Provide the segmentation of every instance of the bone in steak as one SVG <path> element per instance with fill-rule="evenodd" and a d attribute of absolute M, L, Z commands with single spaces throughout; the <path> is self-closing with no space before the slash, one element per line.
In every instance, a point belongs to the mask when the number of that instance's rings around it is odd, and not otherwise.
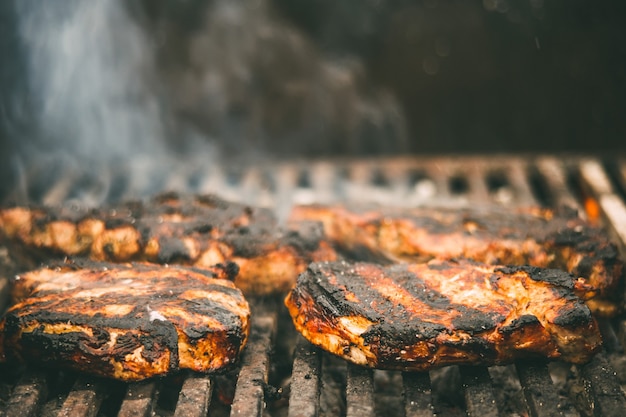
<path fill-rule="evenodd" d="M 376 368 L 426 371 L 439 366 L 455 364 L 489 365 L 510 363 L 518 358 L 544 357 L 576 363 L 587 362 L 601 347 L 601 337 L 597 324 L 588 308 L 573 292 L 574 278 L 564 271 L 531 267 L 505 267 L 482 264 L 467 260 L 433 260 L 427 263 L 384 266 L 369 263 L 325 262 L 312 264 L 300 277 L 285 301 L 297 329 L 313 344 L 357 364 Z"/>
<path fill-rule="evenodd" d="M 0 210 L 0 230 L 7 237 L 26 249 L 29 256 L 35 255 L 41 260 L 46 260 L 52 255 L 87 256 L 93 260 L 118 262 L 145 261 L 163 264 L 173 263 L 205 267 L 230 261 L 237 263 L 241 269 L 234 283 L 246 294 L 262 295 L 287 292 L 297 277 L 311 261 L 336 259 L 336 254 L 329 244 L 323 240 L 321 228 L 315 229 L 304 223 L 291 230 L 281 229 L 273 213 L 269 210 L 225 201 L 215 196 L 166 194 L 156 196 L 146 202 L 126 202 L 103 209 L 87 209 L 74 206 L 50 207 L 14 207 Z"/>
<path fill-rule="evenodd" d="M 15 283 L 15 290 L 19 301 L 11 307 L 0 322 L 0 361 L 35 362 L 128 381 L 139 380 L 184 369 L 202 372 L 216 371 L 236 362 L 249 334 L 249 307 L 241 292 L 224 276 L 236 273 L 238 267 L 230 265 L 209 270 L 179 266 L 166 266 L 146 264 L 116 264 L 86 261 L 67 261 L 63 264 L 53 265 L 20 275 Z"/>
<path fill-rule="evenodd" d="M 322 222 L 328 238 L 344 251 L 351 253 L 358 261 L 371 259 L 416 262 L 436 258 L 464 257 L 491 264 L 527 265 L 563 269 L 585 279 L 577 287 L 577 293 L 588 301 L 589 306 L 597 315 L 608 316 L 615 315 L 618 310 L 618 300 L 613 300 L 620 291 L 615 291 L 619 284 L 623 263 L 619 258 L 618 250 L 600 227 L 595 227 L 579 217 L 575 210 L 567 209 L 554 210 L 531 207 L 517 209 L 491 206 L 458 209 L 454 208 L 422 207 L 407 209 L 355 209 L 338 206 L 311 205 L 294 207 L 291 218 L 295 221 L 314 220 Z"/>

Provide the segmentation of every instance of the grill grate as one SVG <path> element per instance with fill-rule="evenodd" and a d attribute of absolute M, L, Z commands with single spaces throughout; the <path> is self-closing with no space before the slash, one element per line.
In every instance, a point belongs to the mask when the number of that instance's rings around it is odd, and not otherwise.
<path fill-rule="evenodd" d="M 28 369 L 20 375 L 0 375 L 0 382 L 10 389 L 0 399 L 0 412 L 7 416 L 38 416 L 53 413 L 60 416 L 197 416 L 218 415 L 311 417 L 337 415 L 354 416 L 396 415 L 409 417 L 442 416 L 615 416 L 626 410 L 626 398 L 620 384 L 626 380 L 626 358 L 622 350 L 626 334 L 626 322 L 622 319 L 601 323 L 606 349 L 585 366 L 571 367 L 559 363 L 521 362 L 509 367 L 449 367 L 439 371 L 408 373 L 365 370 L 329 356 L 302 339 L 284 320 L 283 306 L 266 301 L 254 304 L 251 338 L 242 359 L 231 407 L 216 400 L 221 394 L 218 380 L 209 376 L 188 374 L 142 383 L 125 384 Z M 626 186 L 626 160 L 614 159 L 609 171 L 601 161 L 591 158 L 495 157 L 411 158 L 294 162 L 272 165 L 261 164 L 237 170 L 190 163 L 167 174 L 151 175 L 154 163 L 145 162 L 147 168 L 111 170 L 108 175 L 84 175 L 59 168 L 60 176 L 54 180 L 28 177 L 10 194 L 1 199 L 54 204 L 73 201 L 91 205 L 145 196 L 158 191 L 216 192 L 228 199 L 274 207 L 280 215 L 286 213 L 291 203 L 329 203 L 345 201 L 402 205 L 439 204 L 462 206 L 480 202 L 492 202 L 508 206 L 534 204 L 557 206 L 563 204 L 581 208 L 581 214 L 602 222 L 624 249 L 626 241 L 626 207 L 622 193 Z M 284 384 L 276 368 L 278 344 L 294 341 L 295 349 Z M 442 383 L 458 386 L 462 393 L 456 402 L 445 403 Z M 288 387 L 288 401 L 271 401 L 275 393 L 270 383 Z M 0 277 L 0 307 L 8 304 L 8 279 Z"/>

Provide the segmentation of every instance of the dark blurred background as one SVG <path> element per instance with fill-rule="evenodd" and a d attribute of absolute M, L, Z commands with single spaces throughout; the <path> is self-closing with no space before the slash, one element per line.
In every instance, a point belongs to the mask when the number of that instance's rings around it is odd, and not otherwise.
<path fill-rule="evenodd" d="M 467 1 L 441 0 L 411 1 L 382 1 L 278 0 L 286 13 L 302 26 L 324 50 L 339 54 L 352 53 L 362 58 L 371 82 L 389 89 L 402 105 L 408 125 L 410 152 L 575 151 L 598 151 L 622 148 L 626 145 L 626 3 L 621 1 L 549 0 L 512 1 L 500 0 Z M 361 3 L 371 10 L 364 13 Z"/>
<path fill-rule="evenodd" d="M 626 1 L 528 0 L 415 0 L 209 0 L 77 1 L 42 2 L 26 0 L 0 3 L 0 95 L 0 163 L 6 176 L 33 152 L 66 152 L 82 158 L 129 156 L 144 152 L 195 152 L 204 145 L 219 155 L 312 156 L 450 153 L 535 152 L 609 153 L 626 149 Z"/>

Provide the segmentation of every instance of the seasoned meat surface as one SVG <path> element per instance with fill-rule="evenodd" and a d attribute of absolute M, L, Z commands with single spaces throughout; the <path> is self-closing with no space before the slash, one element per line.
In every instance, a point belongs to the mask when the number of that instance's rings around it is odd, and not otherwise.
<path fill-rule="evenodd" d="M 300 277 L 285 301 L 297 329 L 313 344 L 357 364 L 376 368 L 426 371 L 439 366 L 455 364 L 489 365 L 509 363 L 519 358 L 543 357 L 577 363 L 587 362 L 601 348 L 601 335 L 588 307 L 574 293 L 575 279 L 569 274 L 559 270 L 530 267 L 506 267 L 483 264 L 467 260 L 433 260 L 427 263 L 384 266 L 369 263 L 325 262 L 312 264 Z"/>
<path fill-rule="evenodd" d="M 5 236 L 36 254 L 43 260 L 52 255 L 87 256 L 94 260 L 115 262 L 142 261 L 164 264 L 180 264 L 205 267 L 230 261 L 237 263 L 241 269 L 234 283 L 247 294 L 264 295 L 274 293 L 286 293 L 297 277 L 311 261 L 336 259 L 336 253 L 322 237 L 323 233 L 320 228 L 316 230 L 303 223 L 290 230 L 280 228 L 274 215 L 270 210 L 225 201 L 215 196 L 167 194 L 158 195 L 146 202 L 127 202 L 103 209 L 87 209 L 75 206 L 51 207 L 14 207 L 0 210 L 0 229 Z"/>
<path fill-rule="evenodd" d="M 393 209 L 361 210 L 335 206 L 310 205 L 294 207 L 291 218 L 295 221 L 314 220 L 322 222 L 327 236 L 342 250 L 352 253 L 357 260 L 380 259 L 391 261 L 424 261 L 434 258 L 450 258 L 463 257 L 493 264 L 529 265 L 547 268 L 560 268 L 584 279 L 584 285 L 578 287 L 578 294 L 587 299 L 590 307 L 600 315 L 615 315 L 618 303 L 607 300 L 620 292 L 616 290 L 620 281 L 623 263 L 619 258 L 618 249 L 608 238 L 602 229 L 591 225 L 579 217 L 574 210 L 563 209 L 558 211 L 533 207 L 517 209 L 491 206 L 460 209 L 456 208 L 423 207 L 408 209 Z"/>
<path fill-rule="evenodd" d="M 250 309 L 240 290 L 223 277 L 238 272 L 234 266 L 215 267 L 211 270 L 178 266 L 164 266 L 141 263 L 129 264 L 114 264 L 103 262 L 68 262 L 53 265 L 20 275 L 15 283 L 15 290 L 20 300 L 10 308 L 0 322 L 0 361 L 22 361 L 72 369 L 91 374 L 128 381 L 140 380 L 185 369 L 201 372 L 218 371 L 236 362 L 248 338 Z"/>

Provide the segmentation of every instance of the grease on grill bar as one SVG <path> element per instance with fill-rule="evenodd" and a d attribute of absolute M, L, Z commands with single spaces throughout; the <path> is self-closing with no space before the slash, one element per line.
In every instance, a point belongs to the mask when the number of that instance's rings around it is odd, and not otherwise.
<path fill-rule="evenodd" d="M 557 363 L 519 363 L 509 367 L 450 367 L 426 373 L 407 373 L 359 369 L 320 351 L 304 341 L 290 328 L 281 326 L 278 314 L 285 313 L 276 307 L 262 312 L 256 319 L 238 378 L 233 405 L 229 407 L 218 401 L 218 382 L 211 376 L 185 374 L 138 384 L 125 384 L 32 370 L 16 375 L 0 374 L 0 414 L 7 416 L 40 416 L 52 413 L 62 416 L 220 416 L 235 415 L 293 417 L 362 415 L 419 417 L 468 415 L 491 416 L 619 416 L 626 407 L 626 401 L 621 386 L 626 370 L 623 347 L 626 335 L 626 323 L 622 318 L 602 324 L 606 349 L 587 365 L 572 367 Z M 503 205 L 536 204 L 551 206 L 565 204 L 581 208 L 596 207 L 599 218 L 622 246 L 626 240 L 626 211 L 623 192 L 626 181 L 626 160 L 616 159 L 611 174 L 599 160 L 543 156 L 535 159 L 512 157 L 420 158 L 329 161 L 259 165 L 228 174 L 222 167 L 190 163 L 175 175 L 149 175 L 138 176 L 134 169 L 109 170 L 107 174 L 84 177 L 57 167 L 55 176 L 38 175 L 50 169 L 33 169 L 3 201 L 59 203 L 72 200 L 93 205 L 148 195 L 171 188 L 184 192 L 215 192 L 228 199 L 269 206 L 285 211 L 293 203 L 333 203 L 345 201 L 389 203 L 408 206 L 429 203 L 463 206 L 479 201 L 492 201 Z M 277 342 L 290 339 L 298 342 L 287 375 L 277 375 L 273 365 L 284 359 L 273 355 Z M 289 401 L 281 408 L 272 407 L 272 384 L 280 384 L 290 379 Z M 0 276 L 0 308 L 6 308 L 8 289 L 6 276 Z M 0 247 L 0 259 L 6 258 Z"/>

